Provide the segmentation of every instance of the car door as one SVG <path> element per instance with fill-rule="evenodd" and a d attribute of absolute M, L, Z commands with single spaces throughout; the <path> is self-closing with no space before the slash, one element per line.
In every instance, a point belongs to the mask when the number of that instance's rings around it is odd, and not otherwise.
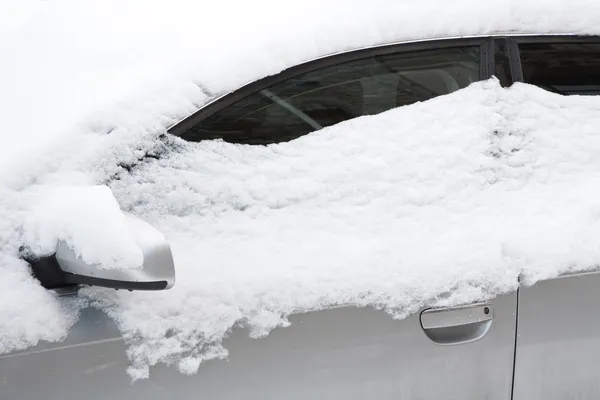
<path fill-rule="evenodd" d="M 424 311 L 399 322 L 383 312 L 369 308 L 343 307 L 291 316 L 291 327 L 277 329 L 264 339 L 250 339 L 246 330 L 235 330 L 224 343 L 230 354 L 227 360 L 205 361 L 196 375 L 186 376 L 179 373 L 176 368 L 160 365 L 151 369 L 150 378 L 132 384 L 126 370 L 129 364 L 126 354 L 127 348 L 114 323 L 99 310 L 87 308 L 65 342 L 51 344 L 45 343 L 31 349 L 0 357 L 0 399 L 134 399 L 166 399 L 174 396 L 178 399 L 380 399 L 510 399 L 514 349 L 516 292 L 485 303 L 449 309 Z"/>
<path fill-rule="evenodd" d="M 530 287 L 521 288 L 519 292 L 518 322 L 514 386 L 514 400 L 593 399 L 600 398 L 600 312 L 598 305 L 600 298 L 600 273 L 585 273 L 565 276 L 540 282 Z M 519 49 L 524 81 L 556 93 L 567 95 L 600 95 L 600 37 L 560 37 L 518 38 Z"/>
<path fill-rule="evenodd" d="M 173 367 L 159 365 L 151 369 L 150 378 L 132 384 L 127 374 L 127 347 L 114 323 L 98 310 L 86 309 L 65 342 L 54 344 L 43 343 L 35 348 L 0 357 L 0 398 L 166 399 L 332 399 L 510 399 L 512 387 L 517 295 L 510 293 L 487 302 L 445 309 L 426 309 L 403 320 L 395 320 L 383 311 L 347 306 L 291 316 L 291 327 L 276 329 L 264 339 L 251 339 L 243 329 L 234 330 L 224 344 L 229 351 L 229 359 L 204 362 L 196 375 L 184 376 Z M 286 141 L 350 118 L 375 113 L 452 92 L 491 75 L 494 70 L 493 41 L 484 38 L 436 41 L 379 47 L 346 53 L 307 63 L 254 83 L 216 101 L 172 128 L 171 133 L 192 141 L 220 138 L 227 141 L 256 145 Z"/>
<path fill-rule="evenodd" d="M 521 289 L 519 295 L 518 328 L 516 351 L 514 400 L 557 399 L 593 399 L 600 398 L 600 370 L 598 366 L 600 359 L 600 312 L 598 308 L 600 277 L 600 272 L 567 276 L 541 282 L 531 287 Z"/>

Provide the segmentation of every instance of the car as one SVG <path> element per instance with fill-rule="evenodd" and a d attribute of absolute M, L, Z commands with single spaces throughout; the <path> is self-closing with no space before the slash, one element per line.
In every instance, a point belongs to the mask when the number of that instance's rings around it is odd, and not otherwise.
<path fill-rule="evenodd" d="M 234 330 L 226 329 L 224 344 L 216 343 L 199 367 L 193 359 L 186 375 L 186 360 L 178 366 L 161 364 L 153 366 L 149 378 L 133 382 L 126 372 L 135 358 L 122 325 L 108 304 L 109 317 L 98 302 L 81 309 L 79 318 L 63 341 L 49 342 L 0 354 L 0 399 L 101 399 L 164 398 L 251 399 L 509 399 L 518 400 L 580 398 L 593 399 L 600 396 L 600 372 L 594 367 L 600 355 L 600 312 L 595 304 L 599 299 L 600 273 L 576 271 L 520 285 L 502 293 L 482 294 L 477 301 L 454 299 L 451 305 L 421 304 L 402 319 L 393 319 L 376 304 L 336 304 L 302 312 L 293 311 L 286 328 L 278 321 L 266 338 L 255 339 L 251 324 L 234 324 Z M 212 100 L 170 127 L 163 139 L 176 148 L 182 141 L 247 146 L 275 146 L 302 138 L 324 128 L 354 122 L 357 118 L 428 101 L 486 81 L 508 89 L 515 83 L 532 85 L 558 95 L 600 95 L 600 36 L 571 34 L 521 33 L 514 32 L 382 43 L 343 51 L 298 64 L 273 75 L 261 78 Z M 45 288 L 63 299 L 78 299 L 84 285 L 133 290 L 170 288 L 175 277 L 169 247 L 163 242 L 160 262 L 145 272 L 156 272 L 156 276 L 139 278 L 138 274 L 116 274 L 100 269 L 88 276 L 91 267 L 77 260 L 77 254 L 64 248 L 48 258 L 29 261 Z M 110 178 L 128 186 L 128 176 L 140 168 L 155 165 L 163 155 L 147 151 Z M 138 222 L 139 231 L 159 235 L 144 222 Z M 156 255 L 145 252 L 144 262 L 153 263 Z M 143 299 L 151 299 L 159 292 L 148 292 Z M 177 349 L 164 359 L 176 359 Z M 44 276 L 53 267 L 56 275 Z"/>

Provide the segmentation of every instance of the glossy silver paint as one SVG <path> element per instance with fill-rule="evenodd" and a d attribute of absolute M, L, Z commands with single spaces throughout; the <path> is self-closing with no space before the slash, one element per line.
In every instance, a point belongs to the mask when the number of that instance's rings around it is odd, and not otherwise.
<path fill-rule="evenodd" d="M 540 282 L 532 287 L 522 288 L 519 295 L 518 332 L 516 358 L 514 400 L 600 399 L 600 272 L 567 276 L 561 278 Z"/>
<path fill-rule="evenodd" d="M 77 275 L 103 279 L 111 281 L 132 282 L 149 282 L 164 281 L 168 283 L 164 289 L 170 289 L 175 284 L 175 268 L 170 246 L 163 234 L 147 222 L 130 214 L 124 213 L 129 227 L 143 255 L 143 268 L 121 269 L 109 269 L 87 264 L 69 247 L 63 241 L 58 244 L 55 256 L 60 267 L 63 271 Z"/>
<path fill-rule="evenodd" d="M 264 339 L 250 339 L 246 330 L 237 330 L 224 342 L 230 353 L 229 360 L 214 360 L 202 364 L 198 373 L 192 376 L 181 375 L 174 367 L 158 366 L 152 369 L 150 379 L 131 384 L 126 372 L 127 365 L 126 348 L 114 324 L 99 311 L 88 308 L 65 342 L 54 344 L 44 344 L 30 350 L 0 357 L 0 399 L 112 399 L 217 399 L 221 400 L 314 399 L 510 399 L 514 348 L 516 297 L 515 293 L 492 300 L 489 305 L 494 309 L 492 324 L 484 336 L 473 342 L 442 346 L 429 339 L 422 329 L 419 313 L 401 321 L 394 320 L 386 313 L 369 308 L 345 307 L 291 316 L 291 327 L 277 329 Z"/>
<path fill-rule="evenodd" d="M 264 339 L 250 339 L 244 330 L 235 330 L 224 344 L 231 351 L 228 359 L 205 362 L 195 376 L 183 376 L 172 367 L 160 365 L 152 369 L 150 379 L 132 384 L 125 372 L 127 367 L 126 348 L 114 323 L 98 310 L 87 309 L 65 342 L 55 344 L 41 344 L 35 348 L 0 357 L 0 399 L 188 399 L 510 399 L 521 400 L 550 399 L 600 399 L 600 274 L 584 274 L 546 281 L 519 291 L 517 308 L 517 293 L 506 295 L 487 303 L 448 309 L 425 310 L 402 321 L 395 321 L 384 313 L 367 308 L 346 307 L 291 316 L 292 327 L 277 329 Z"/>

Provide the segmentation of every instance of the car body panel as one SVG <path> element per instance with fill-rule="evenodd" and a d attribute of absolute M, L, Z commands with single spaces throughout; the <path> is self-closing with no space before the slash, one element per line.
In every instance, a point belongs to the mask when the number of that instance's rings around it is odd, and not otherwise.
<path fill-rule="evenodd" d="M 555 399 L 600 399 L 600 300 L 600 272 L 567 276 L 540 282 L 530 287 L 522 288 L 519 293 L 518 330 L 514 386 L 514 400 Z"/>
<path fill-rule="evenodd" d="M 174 397 L 178 399 L 397 399 L 550 399 L 600 398 L 600 374 L 595 366 L 600 359 L 600 325 L 597 308 L 600 274 L 583 274 L 545 281 L 490 301 L 491 313 L 475 318 L 463 309 L 444 316 L 440 310 L 427 314 L 426 325 L 422 323 L 422 314 L 416 314 L 400 321 L 372 308 L 343 307 L 291 316 L 292 326 L 277 329 L 263 339 L 250 339 L 246 329 L 235 329 L 223 344 L 231 352 L 227 360 L 212 360 L 201 364 L 198 374 L 184 376 L 174 366 L 158 365 L 150 370 L 150 378 L 133 383 L 126 373 L 129 363 L 126 346 L 115 324 L 101 310 L 86 309 L 66 340 L 60 343 L 43 343 L 34 348 L 0 356 L 0 399 L 122 399 L 143 398 L 152 400 Z M 511 34 L 508 52 L 512 74 L 507 84 L 523 79 L 518 52 L 517 41 L 538 40 L 533 36 Z M 487 51 L 482 68 L 481 79 L 489 77 L 494 71 L 493 45 Z M 276 75 L 240 89 L 240 96 L 244 96 L 258 87 L 281 77 Z M 448 331 L 454 318 L 464 322 Z M 465 327 L 464 321 L 481 325 Z M 573 40 L 556 36 L 552 40 Z M 299 71 L 292 68 L 286 73 L 294 74 Z M 431 330 L 426 334 L 423 325 Z"/>
<path fill-rule="evenodd" d="M 276 329 L 265 338 L 251 340 L 246 329 L 236 329 L 224 343 L 230 354 L 227 360 L 213 360 L 202 363 L 197 374 L 189 376 L 183 375 L 173 366 L 159 365 L 151 369 L 150 378 L 132 383 L 126 372 L 129 362 L 126 356 L 127 349 L 115 324 L 100 311 L 88 308 L 64 342 L 54 344 L 44 343 L 32 349 L 0 357 L 0 399 L 107 399 L 115 400 L 136 398 L 163 399 L 176 395 L 176 399 L 393 399 L 510 399 L 514 349 L 516 292 L 493 300 L 489 303 L 494 310 L 493 323 L 481 339 L 457 345 L 437 345 L 423 333 L 418 313 L 404 320 L 396 320 L 384 312 L 369 308 L 343 307 L 290 316 L 291 326 Z"/>

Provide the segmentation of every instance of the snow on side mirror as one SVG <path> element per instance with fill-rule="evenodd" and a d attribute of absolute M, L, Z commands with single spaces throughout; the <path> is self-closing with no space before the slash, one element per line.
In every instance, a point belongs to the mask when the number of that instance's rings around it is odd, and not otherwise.
<path fill-rule="evenodd" d="M 111 269 L 95 264 L 87 263 L 71 248 L 63 241 L 59 241 L 55 254 L 36 260 L 30 261 L 33 273 L 45 288 L 52 289 L 75 285 L 88 285 L 131 290 L 162 290 L 169 289 L 175 284 L 175 274 L 174 263 L 170 246 L 164 235 L 151 225 L 144 221 L 129 214 L 125 214 L 130 229 L 143 255 L 143 260 L 141 268 L 123 268 Z"/>

